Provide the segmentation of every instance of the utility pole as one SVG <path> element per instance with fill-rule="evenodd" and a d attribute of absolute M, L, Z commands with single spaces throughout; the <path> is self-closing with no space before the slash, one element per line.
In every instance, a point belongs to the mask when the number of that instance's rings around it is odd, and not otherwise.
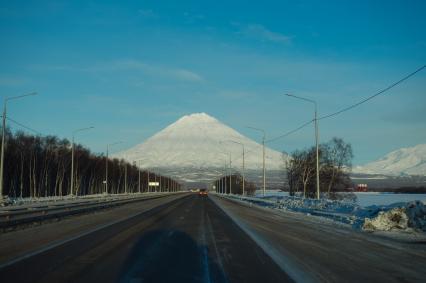
<path fill-rule="evenodd" d="M 138 169 L 138 192 L 141 193 L 141 171 L 139 166 Z"/>
<path fill-rule="evenodd" d="M 266 135 L 264 130 L 262 129 L 252 127 L 248 127 L 248 128 L 259 131 L 263 133 L 262 143 L 263 151 L 263 196 L 265 196 L 266 186 L 266 174 L 265 157 L 265 139 Z"/>
<path fill-rule="evenodd" d="M 108 194 L 108 164 L 109 158 L 108 160 L 109 152 L 109 148 L 115 145 L 123 143 L 122 141 L 121 141 L 110 144 L 107 144 L 106 155 L 106 164 L 105 181 L 105 194 Z"/>
<path fill-rule="evenodd" d="M 75 134 L 78 132 L 92 129 L 95 127 L 88 127 L 79 129 L 73 131 L 72 136 L 71 153 L 71 171 L 70 190 L 70 194 L 68 195 L 72 196 L 73 195 L 74 187 L 74 146 Z"/>
<path fill-rule="evenodd" d="M 319 128 L 317 116 L 317 103 L 315 102 L 315 130 L 316 148 L 316 176 L 317 198 L 319 201 L 320 197 L 320 188 L 319 169 Z"/>
<path fill-rule="evenodd" d="M 229 157 L 230 171 L 230 194 L 232 194 L 232 160 L 231 153 L 229 153 Z"/>
<path fill-rule="evenodd" d="M 317 199 L 320 199 L 320 189 L 319 168 L 319 129 L 317 115 L 317 102 L 313 100 L 298 96 L 290 94 L 284 94 L 287 96 L 295 98 L 309 102 L 313 104 L 314 104 L 314 112 L 315 132 L 316 153 L 316 183 L 317 195 Z"/>
<path fill-rule="evenodd" d="M 227 171 L 227 162 L 225 158 L 224 171 L 224 194 L 228 193 L 227 192 L 227 177 L 226 179 Z"/>
<path fill-rule="evenodd" d="M 125 161 L 125 194 L 127 194 L 127 161 Z"/>
<path fill-rule="evenodd" d="M 29 96 L 38 95 L 36 94 L 38 93 L 34 92 L 28 94 L 10 97 L 6 97 L 4 100 L 4 104 L 2 120 L 2 136 L 1 147 L 0 168 L 0 203 L 3 199 L 3 183 L 4 161 L 5 141 L 6 128 L 7 110 L 7 102 L 11 100 L 17 99 Z"/>

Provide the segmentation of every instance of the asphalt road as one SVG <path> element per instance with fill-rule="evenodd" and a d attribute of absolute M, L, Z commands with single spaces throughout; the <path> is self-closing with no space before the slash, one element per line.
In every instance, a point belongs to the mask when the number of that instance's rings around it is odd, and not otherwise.
<path fill-rule="evenodd" d="M 357 231 L 349 227 L 318 217 L 305 215 L 300 213 L 284 212 L 271 209 L 261 208 L 215 196 L 210 197 L 249 234 L 292 278 L 299 282 L 426 282 L 426 243 L 423 237 L 415 237 L 410 240 L 400 235 L 396 238 L 386 236 Z"/>
<path fill-rule="evenodd" d="M 189 282 L 287 282 L 292 281 L 274 261 L 209 198 L 196 195 L 189 195 L 160 205 L 134 217 L 105 227 L 54 247 L 43 252 L 22 257 L 16 262 L 0 269 L 1 282 Z"/>

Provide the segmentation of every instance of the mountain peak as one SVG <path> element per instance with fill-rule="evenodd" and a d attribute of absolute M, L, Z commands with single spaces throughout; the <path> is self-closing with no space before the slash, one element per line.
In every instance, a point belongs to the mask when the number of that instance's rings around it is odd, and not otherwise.
<path fill-rule="evenodd" d="M 194 113 L 186 115 L 180 118 L 176 123 L 181 122 L 197 122 L 201 123 L 208 122 L 218 122 L 218 120 L 211 116 L 203 112 L 199 113 Z"/>
<path fill-rule="evenodd" d="M 182 117 L 142 143 L 114 156 L 124 158 L 131 162 L 139 160 L 141 168 L 205 168 L 204 177 L 215 172 L 218 174 L 218 168 L 222 169 L 225 163 L 229 161 L 229 153 L 232 157 L 232 163 L 234 170 L 241 171 L 242 161 L 242 149 L 240 145 L 233 143 L 229 143 L 223 142 L 231 140 L 244 144 L 245 152 L 245 168 L 249 169 L 258 170 L 262 168 L 262 145 L 248 138 L 211 116 L 205 113 L 193 113 Z M 266 164 L 267 168 L 276 170 L 280 168 L 284 161 L 281 153 L 266 147 Z M 194 170 L 189 170 L 186 179 L 190 179 Z"/>

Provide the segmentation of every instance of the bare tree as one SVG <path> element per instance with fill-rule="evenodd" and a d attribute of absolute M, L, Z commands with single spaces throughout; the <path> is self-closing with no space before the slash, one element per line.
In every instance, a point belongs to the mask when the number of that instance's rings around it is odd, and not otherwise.
<path fill-rule="evenodd" d="M 353 157 L 353 153 L 352 148 L 350 144 L 346 143 L 340 138 L 334 137 L 327 143 L 321 146 L 322 154 L 322 162 L 329 176 L 328 181 L 327 192 L 330 193 L 332 189 L 339 181 L 341 179 L 345 177 L 352 166 L 351 162 Z"/>
<path fill-rule="evenodd" d="M 346 143 L 340 138 L 334 138 L 327 143 L 320 145 L 320 186 L 324 192 L 325 187 L 328 194 L 334 190 L 334 191 L 350 184 L 350 179 L 348 173 L 351 167 L 351 161 L 353 157 L 352 148 L 350 144 Z M 310 197 L 315 195 L 315 148 L 313 148 L 292 152 L 290 159 L 286 163 L 286 169 L 287 183 L 289 188 L 290 195 L 294 195 L 294 191 L 298 192 L 301 186 L 303 190 L 303 197 Z"/>

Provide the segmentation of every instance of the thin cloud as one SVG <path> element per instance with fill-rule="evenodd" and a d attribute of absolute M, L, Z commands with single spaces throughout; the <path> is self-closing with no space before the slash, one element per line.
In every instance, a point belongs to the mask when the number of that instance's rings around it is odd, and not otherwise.
<path fill-rule="evenodd" d="M 201 76 L 193 72 L 183 69 L 178 69 L 176 70 L 172 70 L 171 74 L 177 78 L 188 81 L 193 81 L 195 82 L 204 80 Z"/>
<path fill-rule="evenodd" d="M 258 39 L 259 40 L 263 41 L 267 41 L 279 43 L 291 43 L 291 37 L 283 34 L 281 33 L 275 32 L 268 29 L 264 26 L 260 24 L 251 24 L 244 26 L 243 26 L 239 24 L 233 24 L 239 26 L 240 30 L 240 33 L 249 37 Z"/>
<path fill-rule="evenodd" d="M 157 18 L 158 16 L 158 14 L 157 14 L 150 9 L 139 9 L 138 12 L 139 15 L 145 18 Z"/>
<path fill-rule="evenodd" d="M 33 66 L 36 70 L 56 71 L 88 72 L 93 74 L 113 72 L 138 71 L 148 75 L 160 77 L 165 77 L 181 81 L 198 82 L 204 81 L 204 78 L 200 75 L 190 70 L 161 65 L 154 65 L 145 63 L 141 61 L 130 59 L 123 59 L 114 61 L 100 63 L 89 66 L 66 66 L 62 65 L 56 66 Z"/>

